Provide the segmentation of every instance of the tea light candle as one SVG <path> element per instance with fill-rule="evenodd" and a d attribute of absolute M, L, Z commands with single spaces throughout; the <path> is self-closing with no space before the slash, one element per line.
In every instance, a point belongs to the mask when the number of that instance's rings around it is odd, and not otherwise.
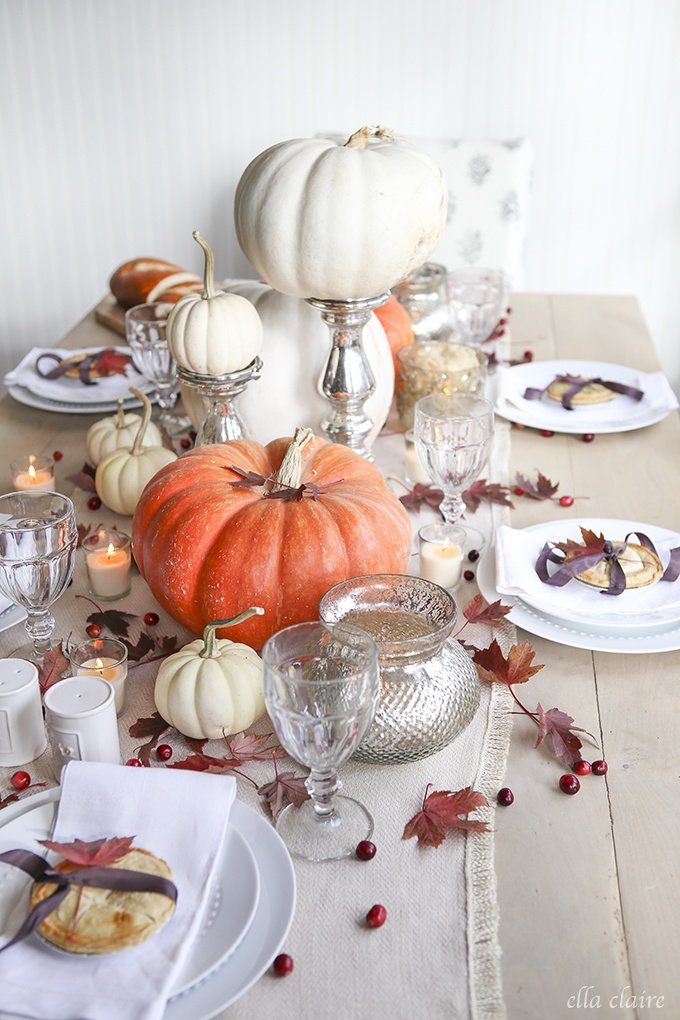
<path fill-rule="evenodd" d="M 409 430 L 404 434 L 405 448 L 405 470 L 406 480 L 413 485 L 418 483 L 425 484 L 431 484 L 431 480 L 424 467 L 419 457 L 415 443 L 413 430 Z"/>
<path fill-rule="evenodd" d="M 0 660 L 0 767 L 12 767 L 28 764 L 45 751 L 46 739 L 37 668 L 33 663 L 23 659 L 9 658 Z"/>
<path fill-rule="evenodd" d="M 131 564 L 130 537 L 121 531 L 101 531 L 82 541 L 86 556 L 86 565 L 91 593 L 103 600 L 115 600 L 128 594 L 130 590 L 130 578 Z"/>
<path fill-rule="evenodd" d="M 54 461 L 51 457 L 31 455 L 21 461 L 16 462 L 11 466 L 12 482 L 14 491 L 55 491 L 56 484 L 54 474 Z"/>
<path fill-rule="evenodd" d="M 420 576 L 449 590 L 455 589 L 460 583 L 463 562 L 465 535 L 462 529 L 444 524 L 431 524 L 419 530 Z"/>
<path fill-rule="evenodd" d="M 61 766 L 71 760 L 99 761 L 120 764 L 120 749 L 115 707 L 115 697 L 112 685 L 102 677 L 77 675 L 65 678 L 48 689 L 44 697 L 47 726 L 54 752 Z"/>
<path fill-rule="evenodd" d="M 71 661 L 77 675 L 99 677 L 108 682 L 114 689 L 116 715 L 120 716 L 125 710 L 126 681 L 128 670 L 126 646 L 119 640 L 111 638 L 99 638 L 81 643 L 70 655 Z"/>

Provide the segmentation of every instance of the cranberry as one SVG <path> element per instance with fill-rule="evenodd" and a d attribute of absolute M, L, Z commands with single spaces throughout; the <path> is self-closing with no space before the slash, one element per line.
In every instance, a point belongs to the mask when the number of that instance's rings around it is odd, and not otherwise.
<path fill-rule="evenodd" d="M 142 762 L 139 758 L 131 757 L 125 762 L 126 766 L 139 767 L 144 767 Z"/>
<path fill-rule="evenodd" d="M 376 904 L 371 907 L 366 916 L 366 921 L 369 927 L 377 928 L 381 926 L 385 923 L 387 916 L 387 909 L 382 905 Z"/>
<path fill-rule="evenodd" d="M 527 427 L 523 424 L 514 422 L 513 424 L 512 422 L 512 427 L 518 430 L 523 430 Z"/>
<path fill-rule="evenodd" d="M 165 761 L 169 760 L 172 756 L 173 750 L 171 746 L 167 744 L 162 744 L 158 746 L 156 753 L 159 759 Z"/>
<path fill-rule="evenodd" d="M 63 457 L 63 453 L 58 450 L 53 452 L 52 456 L 55 462 L 56 462 L 60 461 Z"/>
<path fill-rule="evenodd" d="M 499 805 L 509 807 L 514 801 L 514 794 L 510 788 L 503 788 L 499 790 L 496 798 Z"/>
<path fill-rule="evenodd" d="M 507 307 L 506 310 L 506 314 L 509 315 L 512 313 L 512 309 L 511 307 Z"/>
<path fill-rule="evenodd" d="M 583 442 L 589 443 L 593 441 L 595 437 L 594 434 L 588 433 L 584 434 L 583 434 L 582 438 Z"/>
<path fill-rule="evenodd" d="M 518 486 L 513 489 L 513 493 L 517 496 L 519 497 L 524 495 L 524 490 L 520 487 Z"/>
<path fill-rule="evenodd" d="M 187 437 L 183 437 L 180 441 L 180 445 L 182 449 L 189 449 L 192 445 L 192 441 Z"/>
<path fill-rule="evenodd" d="M 508 321 L 506 317 L 501 317 L 499 320 L 499 325 L 503 326 L 507 324 L 507 320 Z"/>
<path fill-rule="evenodd" d="M 573 767 L 573 771 L 577 774 L 581 776 L 585 776 L 591 773 L 591 765 L 588 761 L 584 760 L 580 760 L 575 763 Z"/>
<path fill-rule="evenodd" d="M 554 431 L 552 431 L 547 429 L 543 429 L 541 430 L 540 431 L 540 435 L 547 438 L 550 438 L 554 436 Z"/>
<path fill-rule="evenodd" d="M 13 773 L 10 779 L 11 784 L 15 789 L 20 790 L 27 788 L 31 782 L 31 777 L 26 771 L 18 771 Z"/>
<path fill-rule="evenodd" d="M 559 498 L 559 502 L 562 507 L 571 507 L 574 502 L 574 498 L 569 495 L 565 495 Z"/>
<path fill-rule="evenodd" d="M 465 570 L 463 574 L 465 580 L 469 582 L 469 581 L 473 581 L 475 576 L 473 571 L 471 570 Z"/>
<path fill-rule="evenodd" d="M 468 560 L 471 562 L 475 562 L 479 559 L 480 553 L 477 549 L 471 549 L 468 554 Z"/>
<path fill-rule="evenodd" d="M 94 511 L 98 510 L 102 506 L 101 501 L 98 496 L 94 495 L 87 500 L 87 504 L 88 508 Z"/>
<path fill-rule="evenodd" d="M 580 783 L 577 777 L 571 774 L 565 774 L 560 777 L 559 784 L 560 789 L 566 794 L 571 795 L 576 794 L 580 789 Z"/>
<path fill-rule="evenodd" d="M 374 843 L 368 840 L 363 840 L 358 843 L 355 852 L 356 856 L 359 860 L 366 861 L 372 860 L 376 853 L 376 847 Z"/>
<path fill-rule="evenodd" d="M 593 775 L 600 776 L 605 775 L 608 771 L 608 765 L 606 761 L 602 760 L 597 760 L 592 762 L 591 766 Z"/>
<path fill-rule="evenodd" d="M 276 957 L 273 963 L 273 968 L 278 977 L 283 977 L 292 973 L 294 969 L 294 962 L 292 957 L 288 954 L 282 953 Z"/>
<path fill-rule="evenodd" d="M 99 624 L 95 623 L 90 623 L 86 628 L 86 632 L 90 638 L 96 639 L 100 636 L 102 628 Z"/>
<path fill-rule="evenodd" d="M 159 621 L 159 615 L 154 612 L 149 612 L 145 614 L 143 618 L 145 625 L 150 626 L 155 626 Z"/>
<path fill-rule="evenodd" d="M 534 355 L 533 351 L 529 350 L 525 350 L 523 356 L 525 361 L 529 362 L 533 361 Z"/>

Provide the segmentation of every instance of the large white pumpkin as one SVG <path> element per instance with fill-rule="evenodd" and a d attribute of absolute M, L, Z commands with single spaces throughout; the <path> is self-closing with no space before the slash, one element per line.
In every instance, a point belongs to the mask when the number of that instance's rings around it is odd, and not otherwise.
<path fill-rule="evenodd" d="M 292 435 L 300 422 L 322 435 L 322 423 L 332 409 L 321 387 L 330 349 L 330 334 L 318 311 L 302 300 L 279 293 L 267 285 L 250 280 L 227 280 L 222 285 L 223 289 L 248 299 L 259 314 L 263 327 L 263 342 L 260 354 L 264 365 L 260 379 L 250 382 L 238 399 L 238 407 L 251 437 L 264 444 L 279 434 Z M 363 331 L 363 345 L 376 381 L 376 392 L 366 401 L 365 412 L 374 424 L 367 442 L 371 444 L 387 419 L 394 391 L 394 367 L 390 347 L 383 328 L 376 316 L 372 314 Z M 205 412 L 203 400 L 195 391 L 182 387 L 184 405 L 197 430 Z"/>
<path fill-rule="evenodd" d="M 256 157 L 245 170 L 237 186 L 234 211 L 237 236 L 244 253 L 263 279 L 284 294 L 322 299 L 358 299 L 380 295 L 423 264 L 436 245 L 446 220 L 447 189 L 441 170 L 430 157 L 384 128 L 361 128 L 343 146 L 327 139 L 294 139 L 274 145 Z"/>

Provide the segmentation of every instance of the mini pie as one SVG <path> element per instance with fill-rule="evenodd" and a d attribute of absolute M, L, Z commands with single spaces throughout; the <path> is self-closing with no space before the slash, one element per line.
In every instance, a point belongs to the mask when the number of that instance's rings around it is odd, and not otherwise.
<path fill-rule="evenodd" d="M 618 559 L 626 579 L 626 590 L 644 587 L 654 583 L 661 578 L 664 571 L 661 561 L 656 553 L 642 546 L 629 542 L 624 552 Z M 593 566 L 576 575 L 576 579 L 588 585 L 602 589 L 607 589 L 610 583 L 611 567 L 611 562 L 603 559 Z M 614 549 L 623 545 L 623 540 L 611 541 Z"/>
<path fill-rule="evenodd" d="M 70 367 L 66 369 L 64 375 L 68 378 L 80 379 L 80 364 L 91 355 L 81 353 L 64 359 L 62 364 L 68 364 Z M 91 378 L 98 378 L 110 375 L 110 373 L 102 373 L 95 362 L 89 369 L 89 374 Z M 125 357 L 130 360 L 126 354 Z"/>
<path fill-rule="evenodd" d="M 73 886 L 61 904 L 39 926 L 38 931 L 47 941 L 69 952 L 91 954 L 115 952 L 144 942 L 158 931 L 169 919 L 175 908 L 175 902 L 163 894 L 118 891 L 89 887 Z M 144 849 L 132 849 L 113 864 L 112 868 L 134 870 L 172 879 L 171 871 L 166 862 Z M 31 896 L 31 909 L 55 889 L 54 883 L 42 882 L 34 885 Z M 53 869 L 64 873 L 77 870 L 79 866 L 63 860 Z"/>
<path fill-rule="evenodd" d="M 599 383 L 590 382 L 572 397 L 570 402 L 574 405 L 593 405 L 609 401 L 615 398 L 618 394 Z M 565 394 L 575 383 L 555 381 L 547 389 L 548 396 L 556 401 L 561 402 Z M 574 377 L 575 381 L 584 377 Z"/>

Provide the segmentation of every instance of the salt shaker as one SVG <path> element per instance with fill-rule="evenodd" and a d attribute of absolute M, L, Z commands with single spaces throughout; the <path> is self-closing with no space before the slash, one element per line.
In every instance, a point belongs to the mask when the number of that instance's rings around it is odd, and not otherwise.
<path fill-rule="evenodd" d="M 44 697 L 47 726 L 55 755 L 62 766 L 72 760 L 96 761 L 120 764 L 120 753 L 115 704 L 114 686 L 100 676 L 76 675 L 62 680 L 47 691 Z"/>
<path fill-rule="evenodd" d="M 46 737 L 43 719 L 37 667 L 25 659 L 8 658 L 0 660 L 0 766 L 4 767 L 25 765 L 38 757 L 46 749 Z"/>

